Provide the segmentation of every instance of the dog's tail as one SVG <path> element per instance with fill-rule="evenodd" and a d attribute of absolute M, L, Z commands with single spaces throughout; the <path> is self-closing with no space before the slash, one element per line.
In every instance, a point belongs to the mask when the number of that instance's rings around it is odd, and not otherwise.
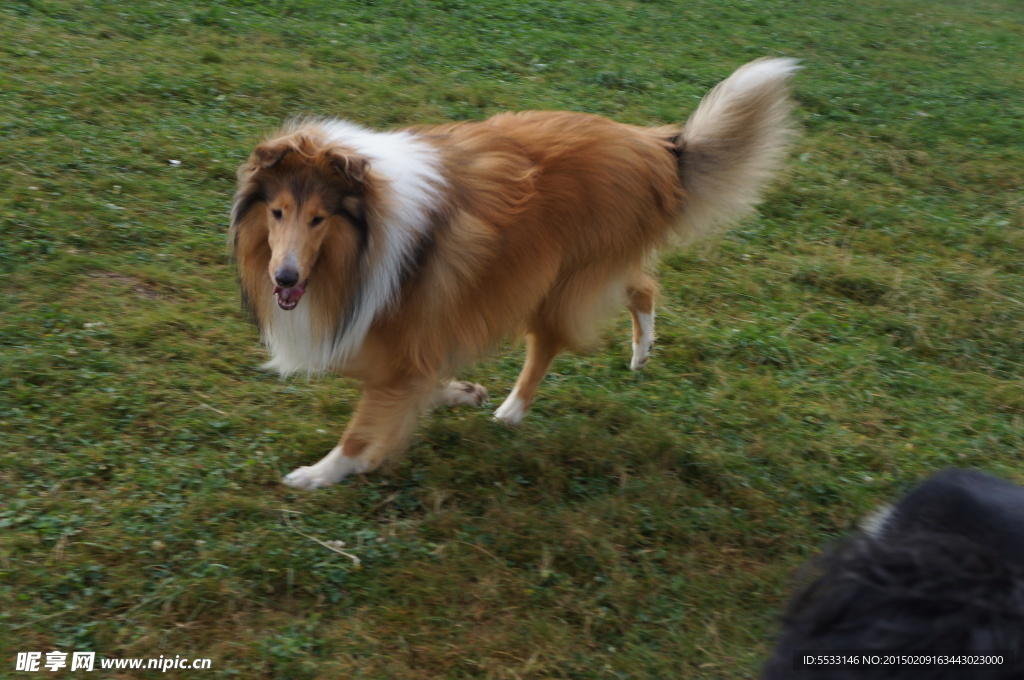
<path fill-rule="evenodd" d="M 703 100 L 674 141 L 679 159 L 680 178 L 685 193 L 680 226 L 683 240 L 690 241 L 749 213 L 758 202 L 762 191 L 773 173 L 781 165 L 795 132 L 791 114 L 793 104 L 789 96 L 789 78 L 800 68 L 796 60 L 787 58 L 762 58 L 744 65 L 715 87 Z"/>

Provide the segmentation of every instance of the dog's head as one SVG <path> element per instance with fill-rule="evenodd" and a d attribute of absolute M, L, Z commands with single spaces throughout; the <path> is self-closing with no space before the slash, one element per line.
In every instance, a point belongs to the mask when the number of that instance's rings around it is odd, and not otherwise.
<path fill-rule="evenodd" d="M 1024 676 L 1024 572 L 1024 487 L 976 471 L 951 469 L 939 472 L 909 493 L 894 509 L 873 518 L 869 528 L 830 550 L 810 564 L 804 575 L 812 577 L 791 600 L 774 655 L 765 668 L 762 680 L 839 680 L 912 678 L 923 680 L 967 678 L 974 680 L 1016 680 Z M 920 655 L 949 652 L 981 656 L 1006 654 L 1002 663 L 965 669 L 955 665 L 927 664 L 920 666 L 814 666 L 799 663 L 805 655 L 859 656 L 854 652 Z"/>
<path fill-rule="evenodd" d="M 239 183 L 232 212 L 232 241 L 235 254 L 241 265 L 243 285 L 250 295 L 262 286 L 271 286 L 278 306 L 284 310 L 294 310 L 310 285 L 316 286 L 317 270 L 324 259 L 331 259 L 333 268 L 345 268 L 345 254 L 352 256 L 365 246 L 367 239 L 367 204 L 370 169 L 367 159 L 349 149 L 330 142 L 315 128 L 307 127 L 275 137 L 257 146 L 239 171 Z M 263 268 L 267 277 L 262 282 L 254 280 Z"/>

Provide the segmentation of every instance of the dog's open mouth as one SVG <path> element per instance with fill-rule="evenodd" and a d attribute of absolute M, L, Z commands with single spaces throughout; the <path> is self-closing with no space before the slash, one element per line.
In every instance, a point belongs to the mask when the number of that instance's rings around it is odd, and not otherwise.
<path fill-rule="evenodd" d="M 283 288 L 280 286 L 275 286 L 274 293 L 279 307 L 283 310 L 289 311 L 294 309 L 298 305 L 299 301 L 306 291 L 306 281 L 293 287 L 287 288 Z"/>

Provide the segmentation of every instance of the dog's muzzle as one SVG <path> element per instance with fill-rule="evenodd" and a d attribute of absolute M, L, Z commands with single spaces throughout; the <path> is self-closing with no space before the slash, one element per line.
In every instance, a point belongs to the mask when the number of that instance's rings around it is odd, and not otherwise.
<path fill-rule="evenodd" d="M 275 286 L 274 292 L 278 306 L 283 310 L 288 311 L 293 310 L 298 305 L 299 301 L 306 291 L 306 282 L 288 288 L 284 288 L 279 285 Z"/>

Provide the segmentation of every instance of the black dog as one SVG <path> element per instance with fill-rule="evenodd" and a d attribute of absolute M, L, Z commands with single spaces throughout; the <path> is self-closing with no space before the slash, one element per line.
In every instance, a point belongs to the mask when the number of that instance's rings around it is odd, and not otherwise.
<path fill-rule="evenodd" d="M 889 512 L 880 516 L 864 531 L 817 561 L 818 577 L 793 598 L 784 620 L 784 630 L 761 680 L 947 679 L 1010 680 L 1024 677 L 1024 487 L 975 471 L 951 469 L 937 473 L 906 496 Z"/>

